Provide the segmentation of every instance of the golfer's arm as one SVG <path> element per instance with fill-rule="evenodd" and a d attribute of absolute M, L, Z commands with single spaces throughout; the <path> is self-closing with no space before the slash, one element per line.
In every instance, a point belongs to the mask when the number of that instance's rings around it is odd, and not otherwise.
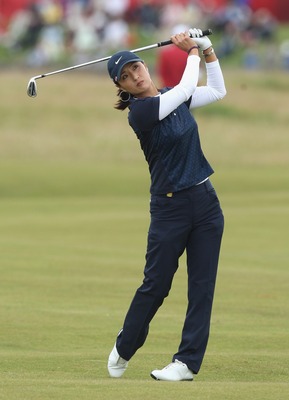
<path fill-rule="evenodd" d="M 197 87 L 193 94 L 190 106 L 190 108 L 194 108 L 203 106 L 212 103 L 221 99 L 227 94 L 222 71 L 218 60 L 211 62 L 206 64 L 207 78 L 207 82 L 206 86 Z"/>
<path fill-rule="evenodd" d="M 199 56 L 192 55 L 188 57 L 186 67 L 183 74 L 182 78 L 179 84 L 172 89 L 165 93 L 160 96 L 159 116 L 159 120 L 163 119 L 179 106 L 181 104 L 189 99 L 192 95 L 196 89 L 198 81 L 199 75 L 199 68 L 200 60 Z"/>

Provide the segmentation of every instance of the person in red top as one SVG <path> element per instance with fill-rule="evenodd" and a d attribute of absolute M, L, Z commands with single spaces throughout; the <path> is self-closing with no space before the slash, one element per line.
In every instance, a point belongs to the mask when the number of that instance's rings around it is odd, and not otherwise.
<path fill-rule="evenodd" d="M 187 60 L 187 56 L 185 52 L 181 50 L 176 46 L 170 45 L 165 47 L 160 50 L 156 65 L 156 71 L 158 75 L 160 82 L 161 87 L 174 87 L 179 83 L 184 71 L 186 64 Z M 177 25 L 173 30 L 172 35 L 185 31 L 189 29 L 181 25 Z"/>

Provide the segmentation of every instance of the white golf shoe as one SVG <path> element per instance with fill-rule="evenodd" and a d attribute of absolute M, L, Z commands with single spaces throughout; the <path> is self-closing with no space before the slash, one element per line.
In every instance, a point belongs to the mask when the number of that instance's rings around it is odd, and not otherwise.
<path fill-rule="evenodd" d="M 109 356 L 108 361 L 108 371 L 110 376 L 114 378 L 119 378 L 122 376 L 126 369 L 128 365 L 128 361 L 127 361 L 120 357 L 120 356 L 116 348 L 116 344 L 115 344 Z"/>
<path fill-rule="evenodd" d="M 187 365 L 177 360 L 174 361 L 162 369 L 160 370 L 155 370 L 151 372 L 151 377 L 157 380 L 164 381 L 192 381 L 193 379 L 193 373 L 192 371 L 188 369 Z"/>

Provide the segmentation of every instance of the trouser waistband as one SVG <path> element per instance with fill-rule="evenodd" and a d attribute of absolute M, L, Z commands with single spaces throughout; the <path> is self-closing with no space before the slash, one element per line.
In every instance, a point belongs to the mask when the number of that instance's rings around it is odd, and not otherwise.
<path fill-rule="evenodd" d="M 212 186 L 210 182 L 209 178 L 207 178 L 193 186 L 190 187 L 176 192 L 169 192 L 164 195 L 167 197 L 172 197 L 180 193 L 184 193 L 188 191 L 190 191 L 198 186 L 199 186 L 207 182 L 208 184 L 209 182 L 210 186 Z"/>

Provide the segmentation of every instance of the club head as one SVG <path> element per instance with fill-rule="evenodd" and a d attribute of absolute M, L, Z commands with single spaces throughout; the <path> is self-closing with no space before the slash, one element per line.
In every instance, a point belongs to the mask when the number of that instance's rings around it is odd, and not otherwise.
<path fill-rule="evenodd" d="M 27 93 L 29 97 L 36 97 L 37 95 L 37 87 L 36 82 L 34 78 L 31 78 L 28 84 L 27 89 Z"/>

